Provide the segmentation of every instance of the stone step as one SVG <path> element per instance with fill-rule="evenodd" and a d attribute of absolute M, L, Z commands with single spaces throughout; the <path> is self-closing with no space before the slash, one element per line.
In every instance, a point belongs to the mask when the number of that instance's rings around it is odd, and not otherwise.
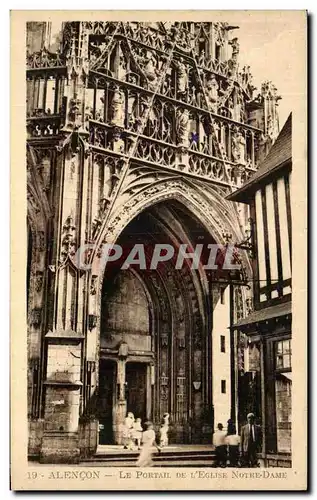
<path fill-rule="evenodd" d="M 195 460 L 203 457 L 206 458 L 214 458 L 215 455 L 214 452 L 204 453 L 205 452 L 195 453 L 160 453 L 154 454 L 154 458 L 158 460 L 170 459 L 190 459 Z M 97 454 L 90 458 L 95 461 L 104 460 L 132 460 L 137 459 L 140 453 L 121 454 L 115 453 L 117 454 Z"/>
<path fill-rule="evenodd" d="M 154 467 L 211 467 L 213 464 L 213 460 L 204 460 L 206 461 L 201 460 L 193 462 L 194 461 L 185 461 L 181 460 L 175 461 L 171 461 L 165 460 L 167 461 L 158 462 L 154 461 Z M 136 461 L 109 461 L 108 462 L 102 461 L 98 462 L 92 461 L 79 462 L 81 466 L 100 467 L 136 467 Z"/>
<path fill-rule="evenodd" d="M 199 449 L 195 450 L 191 449 L 175 450 L 164 450 L 160 453 L 156 451 L 153 455 L 153 461 L 156 466 L 169 466 L 165 464 L 171 464 L 174 466 L 188 464 L 188 466 L 197 466 L 202 463 L 211 465 L 215 458 L 215 453 L 213 449 Z M 100 451 L 95 455 L 89 458 L 84 459 L 80 464 L 97 464 L 105 466 L 124 466 L 128 465 L 134 466 L 139 456 L 139 452 L 127 450 L 114 450 L 112 451 L 104 452 Z"/>

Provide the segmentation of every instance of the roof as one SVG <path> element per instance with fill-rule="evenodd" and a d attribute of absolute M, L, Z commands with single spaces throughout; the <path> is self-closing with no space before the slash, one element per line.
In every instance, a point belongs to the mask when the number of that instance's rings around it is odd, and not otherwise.
<path fill-rule="evenodd" d="M 292 310 L 292 305 L 291 301 L 287 301 L 282 303 L 261 309 L 253 312 L 246 317 L 238 321 L 232 327 L 236 328 L 261 322 L 278 317 L 287 315 L 291 314 Z"/>
<path fill-rule="evenodd" d="M 257 189 L 260 182 L 270 175 L 291 162 L 292 156 L 292 113 L 290 113 L 282 129 L 267 155 L 257 170 L 243 186 L 227 197 L 227 199 L 234 201 L 243 202 L 247 201 L 246 195 Z"/>

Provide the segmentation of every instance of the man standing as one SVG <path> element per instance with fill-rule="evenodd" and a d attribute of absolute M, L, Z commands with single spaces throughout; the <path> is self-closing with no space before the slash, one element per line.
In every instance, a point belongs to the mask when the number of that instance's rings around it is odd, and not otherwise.
<path fill-rule="evenodd" d="M 218 467 L 224 467 L 226 466 L 227 456 L 227 446 L 225 441 L 226 437 L 226 433 L 223 429 L 223 425 L 220 423 L 218 423 L 217 429 L 214 433 L 213 438 L 213 444 L 215 447 L 216 459 L 215 466 Z"/>
<path fill-rule="evenodd" d="M 262 440 L 262 434 L 261 427 L 255 424 L 255 417 L 253 413 L 249 413 L 247 416 L 247 424 L 241 428 L 241 448 L 243 461 L 246 467 L 257 467 L 257 453 L 260 449 L 261 444 Z"/>

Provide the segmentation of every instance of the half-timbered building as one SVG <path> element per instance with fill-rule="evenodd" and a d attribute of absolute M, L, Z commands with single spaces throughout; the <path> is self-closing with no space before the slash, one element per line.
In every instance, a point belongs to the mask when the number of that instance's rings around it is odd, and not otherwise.
<path fill-rule="evenodd" d="M 291 466 L 292 375 L 291 324 L 292 315 L 291 302 L 292 293 L 291 269 L 292 241 L 291 199 L 292 141 L 292 115 L 290 115 L 273 146 L 257 171 L 247 183 L 228 197 L 232 200 L 249 205 L 252 224 L 254 293 L 254 312 L 232 325 L 245 335 L 247 349 L 245 353 L 244 368 L 239 377 L 239 415 L 240 423 L 246 423 L 246 412 L 255 411 L 260 418 L 264 436 L 262 454 L 265 464 L 269 466 Z"/>

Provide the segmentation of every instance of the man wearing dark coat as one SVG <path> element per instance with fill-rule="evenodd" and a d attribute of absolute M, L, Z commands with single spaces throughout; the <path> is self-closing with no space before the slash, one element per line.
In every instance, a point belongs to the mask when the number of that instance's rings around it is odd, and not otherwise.
<path fill-rule="evenodd" d="M 256 467 L 258 463 L 257 460 L 257 454 L 260 450 L 261 445 L 262 441 L 262 431 L 260 426 L 255 424 L 255 417 L 253 413 L 249 413 L 247 416 L 247 424 L 241 428 L 241 450 L 242 454 L 243 462 L 246 467 Z"/>

